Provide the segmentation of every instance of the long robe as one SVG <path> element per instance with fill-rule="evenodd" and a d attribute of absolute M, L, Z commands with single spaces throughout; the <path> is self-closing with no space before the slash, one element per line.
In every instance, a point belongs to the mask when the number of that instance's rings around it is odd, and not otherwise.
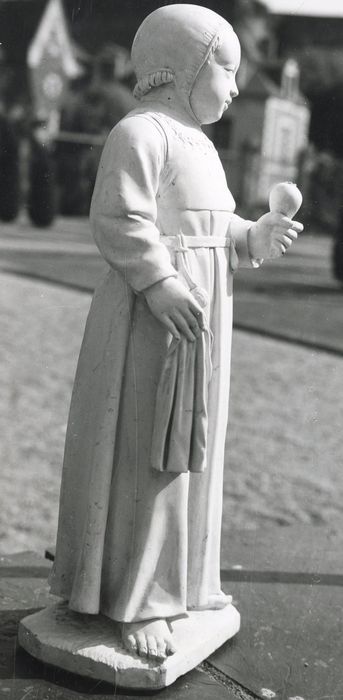
<path fill-rule="evenodd" d="M 150 102 L 128 114 L 112 131 L 102 154 L 91 210 L 91 221 L 96 242 L 110 269 L 96 289 L 88 317 L 75 380 L 67 432 L 61 492 L 56 557 L 51 578 L 51 591 L 68 600 L 71 608 L 84 613 L 102 613 L 115 620 L 128 622 L 156 617 L 172 617 L 192 608 L 207 607 L 211 595 L 220 595 L 220 544 L 224 451 L 228 413 L 232 316 L 232 274 L 230 264 L 230 248 L 191 248 L 186 254 L 193 278 L 207 293 L 209 301 L 205 311 L 213 340 L 211 352 L 212 373 L 208 388 L 207 462 L 203 473 L 155 471 L 151 464 L 151 446 L 155 415 L 156 390 L 172 335 L 151 314 L 142 291 L 162 279 L 180 274 L 174 253 L 164 244 L 163 236 L 232 236 L 240 265 L 251 266 L 247 242 L 249 223 L 233 213 L 235 206 L 215 146 L 190 118 Z"/>

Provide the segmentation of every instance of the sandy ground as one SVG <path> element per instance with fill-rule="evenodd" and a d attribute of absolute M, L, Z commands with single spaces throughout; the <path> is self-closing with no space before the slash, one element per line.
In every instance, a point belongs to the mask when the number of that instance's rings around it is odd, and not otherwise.
<path fill-rule="evenodd" d="M 234 339 L 232 370 L 232 385 L 224 493 L 223 534 L 231 527 L 254 528 L 272 522 L 281 526 L 299 522 L 330 525 L 335 528 L 343 526 L 342 426 L 343 396 L 341 389 L 343 376 L 343 358 L 236 331 Z M 7 554 L 29 548 L 41 552 L 55 541 L 63 445 L 72 383 L 85 320 L 90 302 L 88 295 L 3 274 L 0 278 L 1 361 L 0 376 L 1 469 L 0 474 L 0 552 Z"/>

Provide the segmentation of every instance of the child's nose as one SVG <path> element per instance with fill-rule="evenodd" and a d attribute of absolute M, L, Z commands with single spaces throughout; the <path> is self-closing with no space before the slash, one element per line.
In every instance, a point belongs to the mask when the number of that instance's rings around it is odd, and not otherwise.
<path fill-rule="evenodd" d="M 239 95 L 239 91 L 236 83 L 235 81 L 231 90 L 231 95 L 233 99 Z"/>

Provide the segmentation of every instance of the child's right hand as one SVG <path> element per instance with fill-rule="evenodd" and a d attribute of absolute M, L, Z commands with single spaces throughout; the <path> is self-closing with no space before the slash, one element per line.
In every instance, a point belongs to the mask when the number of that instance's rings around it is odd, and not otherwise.
<path fill-rule="evenodd" d="M 176 278 L 169 277 L 161 281 L 144 290 L 144 294 L 149 307 L 154 316 L 170 331 L 175 338 L 180 339 L 180 334 L 190 341 L 195 341 L 196 339 L 204 329 L 204 317 L 203 310 L 189 290 Z"/>

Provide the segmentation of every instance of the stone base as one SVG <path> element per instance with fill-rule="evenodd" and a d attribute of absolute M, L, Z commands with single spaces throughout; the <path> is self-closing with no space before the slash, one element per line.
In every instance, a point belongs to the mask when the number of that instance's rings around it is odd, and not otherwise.
<path fill-rule="evenodd" d="M 179 677 L 192 669 L 238 632 L 240 625 L 240 616 L 234 605 L 228 605 L 222 610 L 192 612 L 174 619 L 172 623 L 173 635 L 178 651 L 163 662 L 150 661 L 128 653 L 124 648 L 120 640 L 120 625 L 102 616 L 84 615 L 72 612 L 65 603 L 60 603 L 22 619 L 19 628 L 19 644 L 33 656 L 44 662 L 84 676 L 108 682 L 125 688 L 140 689 L 161 689 L 171 684 Z"/>

